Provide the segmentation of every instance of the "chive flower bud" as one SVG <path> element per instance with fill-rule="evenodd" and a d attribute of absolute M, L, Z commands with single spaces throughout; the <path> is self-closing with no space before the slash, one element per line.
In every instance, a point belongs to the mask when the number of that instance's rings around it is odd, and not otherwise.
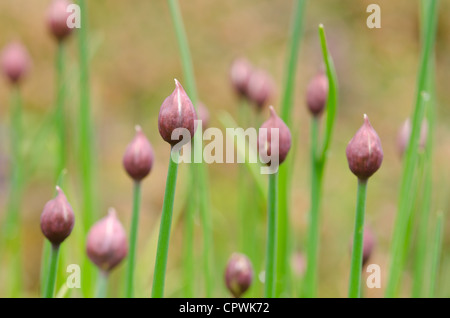
<path fill-rule="evenodd" d="M 238 253 L 233 253 L 230 258 L 227 265 L 225 272 L 225 282 L 228 289 L 234 297 L 239 298 L 247 291 L 251 284 L 253 279 L 253 270 L 252 265 L 248 257 L 242 254 Z"/>
<path fill-rule="evenodd" d="M 149 141 L 143 132 L 140 126 L 136 126 L 136 132 L 135 136 L 132 141 L 128 145 L 123 158 L 123 165 L 126 171 L 131 178 L 136 182 L 140 181 L 148 175 L 152 167 L 154 159 L 154 155 L 152 147 Z"/>
<path fill-rule="evenodd" d="M 266 72 L 262 70 L 255 70 L 251 75 L 248 84 L 248 96 L 251 101 L 255 103 L 258 109 L 262 109 L 267 103 L 273 95 L 274 87 L 273 81 L 270 75 Z"/>
<path fill-rule="evenodd" d="M 286 158 L 291 147 L 292 137 L 289 129 L 282 119 L 277 115 L 273 107 L 269 105 L 270 118 L 262 124 L 258 138 L 258 149 L 260 154 L 267 155 L 269 158 L 277 155 L 276 153 L 272 153 L 272 151 L 278 151 L 278 163 L 280 164 L 284 162 Z M 278 139 L 272 138 L 272 129 L 278 129 Z M 270 161 L 265 163 L 270 164 Z"/>
<path fill-rule="evenodd" d="M 313 116 L 319 116 L 323 111 L 325 107 L 328 95 L 328 79 L 326 75 L 322 70 L 316 75 L 314 76 L 307 87 L 306 98 L 307 107 Z"/>
<path fill-rule="evenodd" d="M 244 58 L 236 58 L 232 63 L 230 70 L 230 77 L 231 83 L 236 92 L 242 97 L 248 97 L 248 86 L 253 69 L 252 65 Z"/>
<path fill-rule="evenodd" d="M 72 33 L 73 29 L 68 26 L 67 21 L 71 14 L 67 9 L 71 2 L 67 0 L 54 0 L 50 5 L 47 14 L 47 24 L 50 32 L 58 41 L 62 41 L 66 38 Z"/>
<path fill-rule="evenodd" d="M 164 140 L 173 146 L 179 142 L 179 139 L 182 134 L 181 129 L 186 129 L 190 134 L 191 139 L 194 135 L 195 129 L 194 122 L 197 118 L 195 110 L 191 101 L 180 83 L 175 78 L 175 84 L 176 86 L 172 94 L 165 99 L 161 106 L 158 119 L 158 126 L 160 134 Z M 180 131 L 176 131 L 180 129 Z"/>
<path fill-rule="evenodd" d="M 402 157 L 409 143 L 411 132 L 411 122 L 409 117 L 403 124 L 399 131 L 397 139 L 397 149 L 400 157 Z M 421 126 L 419 144 L 419 150 L 423 151 L 425 147 L 427 139 L 428 129 L 428 124 L 426 120 L 423 120 Z"/>
<path fill-rule="evenodd" d="M 44 235 L 53 245 L 58 246 L 69 236 L 72 231 L 74 224 L 74 213 L 62 189 L 57 186 L 56 188 L 57 192 L 57 196 L 53 199 L 47 202 L 43 209 L 40 220 L 41 230 Z"/>
<path fill-rule="evenodd" d="M 346 149 L 346 154 L 350 170 L 361 180 L 366 180 L 376 172 L 380 168 L 383 158 L 383 152 L 380 139 L 376 132 L 371 125 L 367 116 L 368 115 L 364 115 L 364 123 L 354 136 L 350 141 Z"/>
<path fill-rule="evenodd" d="M 111 271 L 116 266 L 125 258 L 128 252 L 128 244 L 125 230 L 119 220 L 117 219 L 115 210 L 111 207 L 108 212 L 108 215 L 93 225 L 88 234 L 86 251 L 88 256 L 93 263 L 98 266 L 100 270 L 107 272 Z"/>
<path fill-rule="evenodd" d="M 202 121 L 202 127 L 203 129 L 207 129 L 209 126 L 210 118 L 210 114 L 208 108 L 201 102 L 199 102 L 197 106 L 197 109 L 198 119 Z"/>
<path fill-rule="evenodd" d="M 9 80 L 13 84 L 18 84 L 23 78 L 29 70 L 31 65 L 31 61 L 28 53 L 25 47 L 19 42 L 12 42 L 4 48 L 2 55 L 1 62 L 2 68 L 4 73 Z"/>

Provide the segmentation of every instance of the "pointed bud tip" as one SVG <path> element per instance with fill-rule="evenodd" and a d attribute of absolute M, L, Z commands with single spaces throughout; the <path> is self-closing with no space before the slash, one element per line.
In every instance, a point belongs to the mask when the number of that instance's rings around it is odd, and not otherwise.
<path fill-rule="evenodd" d="M 140 125 L 135 125 L 135 129 L 136 133 L 142 132 L 142 129 Z"/>

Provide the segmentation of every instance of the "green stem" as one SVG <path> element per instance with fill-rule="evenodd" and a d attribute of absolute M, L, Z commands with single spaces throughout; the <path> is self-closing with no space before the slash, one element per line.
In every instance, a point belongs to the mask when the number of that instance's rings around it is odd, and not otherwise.
<path fill-rule="evenodd" d="M 363 245 L 364 223 L 367 187 L 367 179 L 365 180 L 358 179 L 357 201 L 356 206 L 356 214 L 354 231 L 352 253 L 351 266 L 349 286 L 349 298 L 359 298 L 361 295 L 361 279 L 362 267 Z"/>
<path fill-rule="evenodd" d="M 50 260 L 47 278 L 47 283 L 44 295 L 45 298 L 53 298 L 54 296 L 55 285 L 56 283 L 57 270 L 59 254 L 60 245 L 59 244 L 57 245 L 52 245 L 50 256 Z"/>
<path fill-rule="evenodd" d="M 56 88 L 57 92 L 56 101 L 56 109 L 55 116 L 56 126 L 58 131 L 59 145 L 59 153 L 58 162 L 56 168 L 56 177 L 58 178 L 63 170 L 66 168 L 67 155 L 66 136 L 66 124 L 64 107 L 65 99 L 65 80 L 64 75 L 65 69 L 64 65 L 65 57 L 65 45 L 63 41 L 58 42 L 58 48 L 56 62 Z"/>
<path fill-rule="evenodd" d="M 188 185 L 187 205 L 185 215 L 184 243 L 184 270 L 185 298 L 190 298 L 194 297 L 194 282 L 195 276 L 194 251 L 194 238 L 195 216 L 195 209 L 197 205 L 195 191 L 196 188 L 194 184 L 195 180 L 192 173 L 190 173 L 190 181 Z"/>
<path fill-rule="evenodd" d="M 322 165 L 317 156 L 317 152 L 319 143 L 319 120 L 317 117 L 313 117 L 311 125 L 311 194 L 311 203 L 309 218 L 309 227 L 307 246 L 307 266 L 304 281 L 304 297 L 315 297 L 317 292 L 318 259 L 319 237 L 320 228 L 319 226 L 320 220 L 319 209 L 321 193 L 321 187 L 323 170 Z"/>
<path fill-rule="evenodd" d="M 290 177 L 292 176 L 293 162 L 288 158 L 287 162 L 283 165 L 279 167 L 279 195 L 277 241 L 277 278 L 276 293 L 279 297 L 288 287 L 290 273 L 289 260 L 290 253 L 289 248 L 289 243 L 290 231 L 289 227 L 290 193 Z M 298 58 L 303 29 L 303 19 L 306 0 L 296 0 L 291 24 L 288 55 L 286 59 L 284 87 L 281 105 L 281 117 L 286 124 L 291 128 L 293 102 L 294 98 L 294 91 Z"/>
<path fill-rule="evenodd" d="M 132 298 L 134 294 L 134 273 L 136 257 L 137 241 L 138 235 L 139 215 L 141 196 L 141 185 L 139 181 L 135 181 L 133 187 L 133 210 L 131 226 L 130 233 L 129 252 L 128 259 L 128 264 L 126 278 L 127 276 L 126 289 L 126 298 Z"/>
<path fill-rule="evenodd" d="M 430 279 L 430 286 L 429 297 L 434 299 L 436 291 L 436 285 L 438 277 L 439 265 L 442 246 L 443 219 L 443 214 L 444 213 L 440 212 L 437 217 L 437 222 L 435 232 L 433 248 L 432 255 L 432 263 Z"/>
<path fill-rule="evenodd" d="M 411 195 L 417 185 L 413 181 L 417 164 L 418 152 L 417 152 L 421 126 L 424 113 L 426 95 L 423 90 L 426 89 L 428 69 L 430 60 L 430 56 L 434 46 L 437 17 L 437 0 L 431 0 L 429 3 L 424 44 L 422 49 L 420 66 L 418 76 L 416 96 L 416 104 L 412 119 L 412 128 L 409 143 L 405 155 L 399 201 L 399 205 L 392 242 L 391 255 L 388 284 L 386 290 L 386 297 L 395 297 L 398 291 L 404 267 L 404 254 L 405 242 L 407 238 L 407 228 L 411 213 L 413 199 L 412 201 Z"/>
<path fill-rule="evenodd" d="M 275 294 L 276 266 L 277 230 L 277 210 L 278 188 L 278 172 L 269 175 L 268 200 L 268 220 L 266 254 L 265 288 L 265 298 L 273 298 Z"/>
<path fill-rule="evenodd" d="M 213 287 L 212 272 L 213 265 L 211 264 L 212 260 L 211 249 L 213 236 L 212 235 L 212 223 L 210 218 L 209 199 L 209 195 L 207 183 L 207 173 L 203 164 L 193 164 L 191 168 L 191 173 L 198 178 L 198 185 L 199 207 L 203 231 L 203 258 L 205 278 L 205 288 L 207 297 L 211 296 Z M 193 65 L 188 43 L 187 37 L 179 5 L 177 0 L 168 0 L 169 8 L 176 35 L 181 57 L 183 72 L 185 79 L 185 88 L 195 108 L 197 109 L 198 98 Z M 202 142 L 202 135 L 200 131 L 196 131 L 192 142 L 194 149 L 196 159 L 202 157 L 202 147 L 195 147 Z"/>
<path fill-rule="evenodd" d="M 164 291 L 165 277 L 169 245 L 171 222 L 172 224 L 172 217 L 175 193 L 177 175 L 179 152 L 175 152 L 171 151 L 171 155 L 169 160 L 169 164 L 166 185 L 165 194 L 163 204 L 160 228 L 154 273 L 153 279 L 152 298 L 162 298 L 164 295 Z"/>
<path fill-rule="evenodd" d="M 79 155 L 82 198 L 82 209 L 81 209 L 83 231 L 86 235 L 96 218 L 95 199 L 94 174 L 93 176 L 94 166 L 93 143 L 94 139 L 91 115 L 90 90 L 89 61 L 87 1 L 83 0 L 78 0 L 81 15 L 82 27 L 77 31 L 79 44 L 80 93 L 79 126 L 79 146 L 78 151 Z M 83 263 L 84 272 L 82 284 L 83 293 L 90 298 L 94 295 L 94 291 L 97 271 L 86 256 Z M 82 243 L 83 249 L 85 248 L 85 242 Z"/>
<path fill-rule="evenodd" d="M 98 276 L 97 287 L 96 298 L 107 298 L 107 289 L 108 285 L 109 273 L 108 272 L 100 271 L 99 275 Z"/>

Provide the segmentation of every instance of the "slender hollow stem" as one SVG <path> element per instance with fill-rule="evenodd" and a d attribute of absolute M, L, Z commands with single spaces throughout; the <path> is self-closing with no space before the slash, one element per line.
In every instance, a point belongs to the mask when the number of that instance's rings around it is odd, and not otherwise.
<path fill-rule="evenodd" d="M 349 286 L 349 298 L 361 298 L 361 279 L 362 267 L 363 245 L 364 223 L 367 187 L 367 179 L 365 180 L 358 179 L 357 201 L 356 204 L 356 214 L 354 231 L 352 253 L 351 266 Z"/>
<path fill-rule="evenodd" d="M 81 214 L 82 218 L 83 231 L 86 235 L 96 218 L 95 200 L 96 194 L 94 184 L 94 165 L 95 161 L 93 149 L 94 138 L 91 114 L 90 89 L 89 58 L 88 20 L 87 3 L 85 0 L 78 0 L 82 22 L 81 28 L 77 32 L 78 36 L 80 80 L 80 97 L 79 120 L 79 144 L 78 151 L 79 155 L 81 187 L 82 195 L 82 210 Z M 93 297 L 95 292 L 95 284 L 97 271 L 86 256 L 83 262 L 84 274 L 82 277 L 82 289 L 85 296 Z M 82 247 L 84 250 L 85 244 L 83 241 Z"/>
<path fill-rule="evenodd" d="M 313 117 L 311 125 L 311 194 L 311 202 L 309 218 L 309 228 L 307 246 L 307 266 L 304 281 L 304 297 L 315 297 L 317 292 L 318 260 L 319 238 L 319 234 L 320 230 L 319 226 L 320 220 L 319 209 L 321 193 L 321 188 L 323 169 L 321 162 L 317 155 L 319 139 L 319 120 L 317 117 Z"/>
<path fill-rule="evenodd" d="M 187 206 L 185 214 L 184 243 L 184 274 L 185 294 L 185 298 L 190 298 L 194 297 L 195 266 L 194 261 L 194 238 L 195 216 L 195 209 L 197 205 L 195 191 L 196 188 L 194 183 L 197 178 L 193 178 L 192 173 L 190 173 L 190 182 L 188 186 Z"/>
<path fill-rule="evenodd" d="M 59 244 L 57 245 L 52 245 L 51 251 L 50 254 L 50 260 L 48 269 L 47 282 L 44 295 L 45 298 L 53 298 L 54 296 L 55 287 L 56 281 L 57 271 L 59 255 L 60 246 Z"/>
<path fill-rule="evenodd" d="M 132 298 L 134 294 L 134 274 L 136 258 L 137 242 L 138 235 L 139 215 L 141 196 L 141 185 L 140 181 L 135 181 L 133 187 L 133 206 L 132 219 L 130 233 L 129 251 L 127 272 L 126 277 L 127 277 L 126 286 L 126 298 Z"/>
<path fill-rule="evenodd" d="M 66 168 L 67 154 L 66 125 L 64 105 L 65 101 L 65 80 L 64 76 L 65 72 L 65 45 L 63 41 L 60 41 L 58 44 L 57 56 L 56 61 L 56 99 L 55 122 L 57 128 L 59 141 L 59 149 L 58 162 L 56 166 L 56 177 L 58 178 L 63 170 Z"/>
<path fill-rule="evenodd" d="M 191 167 L 191 172 L 198 180 L 197 187 L 198 185 L 199 207 L 203 231 L 203 259 L 205 278 L 205 289 L 207 298 L 211 296 L 213 287 L 212 272 L 213 267 L 212 262 L 212 252 L 211 248 L 213 239 L 212 232 L 212 224 L 210 216 L 209 201 L 209 195 L 207 183 L 207 173 L 203 164 L 193 164 Z M 186 33 L 179 5 L 178 0 L 168 0 L 169 8 L 176 35 L 180 53 L 185 81 L 185 86 L 189 96 L 195 108 L 197 109 L 198 98 L 193 65 Z M 201 144 L 201 139 L 202 135 L 198 130 L 194 136 L 192 143 L 194 148 L 194 157 L 199 159 L 202 155 L 202 148 L 197 146 Z"/>
<path fill-rule="evenodd" d="M 276 293 L 278 297 L 287 289 L 290 274 L 289 265 L 289 240 L 290 232 L 289 225 L 290 178 L 292 175 L 293 161 L 288 158 L 285 164 L 279 167 L 279 194 L 277 242 L 277 278 Z M 291 24 L 290 37 L 288 45 L 289 49 L 286 60 L 285 71 L 285 78 L 281 108 L 281 117 L 286 124 L 291 128 L 292 110 L 294 103 L 294 91 L 298 58 L 303 31 L 303 19 L 306 0 L 296 0 Z"/>
<path fill-rule="evenodd" d="M 96 298 L 107 298 L 107 289 L 108 285 L 109 273 L 101 270 L 98 276 L 97 285 Z"/>
<path fill-rule="evenodd" d="M 420 135 L 420 129 L 422 121 L 424 115 L 425 99 L 424 89 L 426 88 L 428 71 L 431 53 L 433 49 L 435 39 L 437 16 L 437 0 L 431 0 L 427 9 L 426 28 L 419 69 L 416 94 L 416 102 L 412 118 L 412 128 L 409 142 L 405 154 L 399 201 L 399 206 L 393 235 L 391 251 L 391 258 L 388 283 L 385 293 L 386 297 L 395 297 L 398 291 L 404 267 L 404 257 L 405 242 L 407 238 L 407 227 L 411 213 L 412 205 L 412 200 L 411 195 L 417 185 L 413 181 L 417 164 L 418 152 L 417 152 Z"/>
<path fill-rule="evenodd" d="M 265 298 L 273 298 L 275 294 L 276 266 L 277 228 L 277 215 L 278 183 L 278 172 L 269 175 L 268 200 L 268 223 L 267 232 L 266 255 L 265 287 Z"/>
<path fill-rule="evenodd" d="M 167 177 L 165 193 L 163 204 L 160 228 L 154 273 L 153 279 L 152 298 L 162 298 L 164 294 L 165 277 L 169 245 L 171 222 L 172 224 L 172 217 L 175 193 L 177 175 L 179 152 L 170 152 L 172 153 L 170 157 Z"/>
<path fill-rule="evenodd" d="M 443 213 L 441 212 L 437 215 L 437 220 L 435 232 L 432 253 L 432 263 L 431 268 L 429 296 L 431 298 L 435 298 L 437 279 L 438 281 L 438 275 L 440 258 L 442 246 L 443 219 Z"/>

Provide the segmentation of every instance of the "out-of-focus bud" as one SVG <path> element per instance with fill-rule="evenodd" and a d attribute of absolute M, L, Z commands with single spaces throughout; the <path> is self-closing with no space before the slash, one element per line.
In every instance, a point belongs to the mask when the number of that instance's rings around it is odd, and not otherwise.
<path fill-rule="evenodd" d="M 259 152 L 263 154 L 267 154 L 268 157 L 272 156 L 272 150 L 278 150 L 279 161 L 278 162 L 279 164 L 283 163 L 286 158 L 291 147 L 292 137 L 289 129 L 282 119 L 277 115 L 273 107 L 271 106 L 269 107 L 270 113 L 270 118 L 262 124 L 258 138 L 258 148 Z M 272 138 L 272 129 L 278 129 L 278 140 Z M 265 129 L 266 133 L 262 133 Z M 267 164 L 271 164 L 268 161 Z"/>
<path fill-rule="evenodd" d="M 115 210 L 110 208 L 107 216 L 102 219 L 92 226 L 88 234 L 87 241 L 87 254 L 91 261 L 95 264 L 104 272 L 109 272 L 125 258 L 128 252 L 128 245 L 125 231 L 119 220 L 117 219 Z"/>
<path fill-rule="evenodd" d="M 148 175 L 152 167 L 154 159 L 154 155 L 152 147 L 149 141 L 142 131 L 141 126 L 136 126 L 136 134 L 135 136 L 128 146 L 125 152 L 123 159 L 123 165 L 126 171 L 131 178 L 136 182 L 140 181 Z"/>
<path fill-rule="evenodd" d="M 210 114 L 208 108 L 201 102 L 200 101 L 197 105 L 197 110 L 198 120 L 201 120 L 202 122 L 202 129 L 204 130 L 208 128 L 209 127 L 210 119 Z"/>
<path fill-rule="evenodd" d="M 247 291 L 251 284 L 253 279 L 253 270 L 252 265 L 249 259 L 245 255 L 238 253 L 233 253 L 228 262 L 225 272 L 225 282 L 228 289 L 234 297 L 239 298 Z"/>
<path fill-rule="evenodd" d="M 306 94 L 306 98 L 307 106 L 309 110 L 313 116 L 319 116 L 323 111 L 325 107 L 328 95 L 328 79 L 326 75 L 322 70 L 316 75 L 314 76 L 308 86 Z"/>
<path fill-rule="evenodd" d="M 251 75 L 248 85 L 248 96 L 251 101 L 255 103 L 258 109 L 262 109 L 268 102 L 272 96 L 274 92 L 274 84 L 272 79 L 270 75 L 266 72 L 262 70 L 255 70 Z"/>
<path fill-rule="evenodd" d="M 236 58 L 232 63 L 230 70 L 230 77 L 232 85 L 235 90 L 239 95 L 248 97 L 248 86 L 253 69 L 252 65 L 244 58 Z"/>
<path fill-rule="evenodd" d="M 31 65 L 31 61 L 28 53 L 25 47 L 19 42 L 13 42 L 6 46 L 3 51 L 1 61 L 3 71 L 6 76 L 12 84 L 18 84 L 28 72 Z"/>
<path fill-rule="evenodd" d="M 399 131 L 397 141 L 397 146 L 398 152 L 400 157 L 402 157 L 409 143 L 411 132 L 411 122 L 409 117 L 403 124 Z M 428 122 L 423 119 L 421 127 L 419 143 L 419 150 L 423 151 L 425 147 L 427 139 L 428 129 Z"/>
<path fill-rule="evenodd" d="M 304 275 L 306 268 L 306 261 L 305 256 L 304 254 L 300 252 L 297 252 L 293 254 L 291 260 L 291 264 L 294 274 L 296 274 L 296 276 L 301 277 Z"/>
<path fill-rule="evenodd" d="M 48 10 L 47 15 L 47 24 L 49 29 L 51 33 L 58 41 L 62 41 L 66 38 L 71 34 L 73 29 L 68 26 L 67 21 L 71 14 L 67 9 L 71 2 L 67 0 L 54 0 L 51 4 Z"/>
<path fill-rule="evenodd" d="M 376 242 L 375 236 L 374 235 L 372 231 L 369 227 L 364 227 L 363 240 L 363 251 L 362 262 L 362 266 L 365 266 L 370 258 L 374 249 Z M 352 250 L 353 247 L 353 240 L 352 239 L 350 246 Z"/>
<path fill-rule="evenodd" d="M 194 135 L 195 129 L 194 121 L 197 119 L 195 110 L 191 101 L 180 83 L 175 78 L 175 83 L 176 87 L 172 94 L 165 99 L 160 109 L 158 120 L 158 126 L 160 134 L 164 140 L 173 146 L 179 142 L 181 137 L 179 139 L 173 138 L 172 140 L 172 133 L 178 129 L 186 129 L 190 134 L 191 139 Z"/>
<path fill-rule="evenodd" d="M 350 141 L 346 149 L 346 154 L 350 170 L 361 180 L 366 180 L 376 172 L 380 168 L 383 158 L 383 152 L 380 139 L 376 132 L 371 125 L 367 116 L 368 115 L 364 115 L 364 123 L 354 136 Z"/>
<path fill-rule="evenodd" d="M 42 212 L 40 221 L 41 229 L 44 235 L 52 244 L 56 246 L 62 243 L 70 234 L 74 225 L 74 214 L 72 208 L 67 199 L 63 191 L 57 186 L 56 188 L 57 192 L 57 196 L 53 199 L 47 202 Z"/>

